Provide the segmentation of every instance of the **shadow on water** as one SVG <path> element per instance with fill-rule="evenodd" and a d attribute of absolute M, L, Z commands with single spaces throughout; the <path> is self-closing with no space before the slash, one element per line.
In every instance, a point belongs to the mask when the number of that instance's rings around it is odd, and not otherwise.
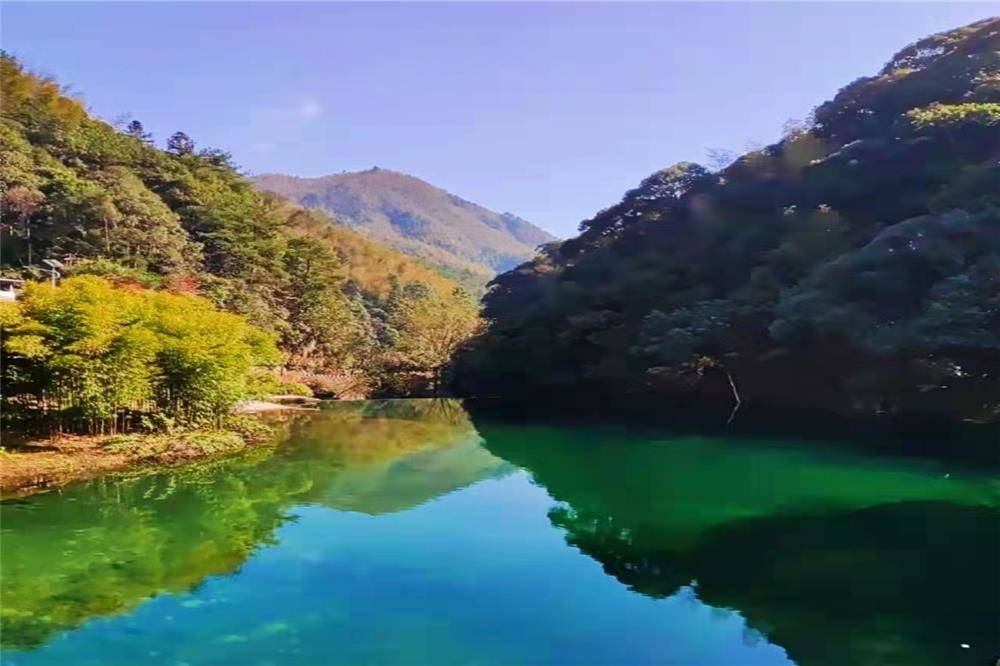
<path fill-rule="evenodd" d="M 689 435 L 736 440 L 758 441 L 764 439 L 825 443 L 834 443 L 839 449 L 851 449 L 863 454 L 884 454 L 896 456 L 946 460 L 954 464 L 1000 472 L 1000 423 L 973 423 L 937 419 L 922 415 L 908 415 L 891 418 L 847 418 L 819 410 L 774 410 L 743 404 L 735 413 L 731 404 L 708 407 L 699 404 L 687 405 L 668 401 L 654 402 L 651 397 L 625 396 L 596 402 L 589 398 L 567 399 L 558 397 L 520 401 L 483 399 L 467 400 L 463 403 L 475 422 L 527 423 L 575 428 L 580 426 L 618 424 L 640 433 L 645 432 L 655 437 L 668 433 L 678 436 Z"/>
<path fill-rule="evenodd" d="M 742 437 L 728 439 L 661 432 L 657 438 L 648 427 L 593 425 L 568 431 L 564 425 L 528 425 L 495 418 L 476 417 L 477 426 L 491 452 L 525 469 L 559 503 L 548 513 L 552 524 L 564 530 L 567 543 L 599 562 L 605 571 L 633 591 L 655 598 L 671 597 L 690 584 L 704 603 L 741 612 L 750 626 L 784 648 L 797 663 L 808 666 L 993 664 L 1000 645 L 1000 485 L 995 477 L 935 461 L 859 454 L 856 445 Z"/>

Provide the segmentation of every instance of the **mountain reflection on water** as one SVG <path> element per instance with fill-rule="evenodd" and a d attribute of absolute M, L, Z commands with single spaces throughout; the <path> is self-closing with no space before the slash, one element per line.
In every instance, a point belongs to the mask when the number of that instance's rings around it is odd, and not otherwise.
<path fill-rule="evenodd" d="M 264 549 L 289 549 L 287 525 L 318 518 L 314 510 L 352 513 L 391 526 L 393 547 L 384 553 L 351 529 L 302 542 L 336 539 L 293 566 L 322 566 L 334 552 L 363 567 L 373 598 L 396 587 L 392 576 L 428 575 L 430 594 L 410 601 L 438 627 L 449 617 L 484 617 L 462 633 L 461 657 L 447 658 L 442 640 L 439 662 L 608 663 L 629 649 L 632 662 L 659 663 L 697 658 L 703 663 L 735 663 L 733 659 L 811 665 L 985 663 L 997 656 L 1000 603 L 1000 484 L 994 475 L 944 467 L 943 463 L 866 455 L 851 447 L 777 439 L 700 437 L 610 425 L 550 426 L 516 423 L 484 414 L 473 422 L 460 403 L 448 399 L 335 403 L 319 413 L 286 415 L 277 421 L 276 445 L 238 457 L 148 474 L 109 477 L 3 504 L 2 646 L 15 663 L 60 663 L 56 635 L 86 663 L 101 663 L 102 640 L 83 631 L 88 619 L 127 616 L 152 597 L 172 592 L 193 607 L 206 580 L 220 576 L 231 580 Z M 663 622 L 696 615 L 687 598 L 745 617 L 748 644 L 723 657 L 697 645 L 679 646 L 637 627 L 649 619 L 588 577 L 588 598 L 615 608 L 616 622 L 637 626 L 635 637 L 582 625 L 587 608 L 526 620 L 553 590 L 582 552 L 625 588 L 670 610 Z M 205 659 L 234 658 L 233 645 L 158 625 L 146 628 L 164 643 L 183 641 Z M 341 603 L 362 603 L 344 589 L 277 588 L 302 611 L 335 603 L 328 595 L 349 595 Z M 466 603 L 442 576 L 467 577 L 473 572 L 495 586 Z M 398 663 L 360 638 L 347 660 Z M 419 633 L 398 638 L 399 649 L 418 664 L 429 639 Z M 297 663 L 306 663 L 324 632 L 294 637 Z M 517 481 L 524 473 L 552 499 L 535 506 Z M 417 509 L 446 496 L 455 497 L 429 521 Z M 450 552 L 455 533 L 476 538 L 477 548 Z M 507 631 L 516 638 L 508 656 L 489 641 Z M 495 480 L 486 500 L 469 492 L 487 478 Z M 559 530 L 566 545 L 558 550 L 541 530 Z M 432 559 L 418 554 L 436 539 L 442 542 Z M 537 643 L 518 622 L 533 622 Z M 755 649 L 761 640 L 786 652 Z M 535 567 L 531 577 L 507 565 Z M 569 639 L 575 616 L 581 632 Z M 366 609 L 378 619 L 379 602 Z"/>
<path fill-rule="evenodd" d="M 21 500 L 3 502 L 2 613 L 2 646 L 22 648 L 38 645 L 60 630 L 72 628 L 94 616 L 122 613 L 157 593 L 187 591 L 208 576 L 235 572 L 259 546 L 271 544 L 274 531 L 288 519 L 287 508 L 309 503 L 374 515 L 402 511 L 479 480 L 508 472 L 512 468 L 485 450 L 465 411 L 457 401 L 340 402 L 319 414 L 292 413 L 275 419 L 277 445 L 242 456 L 150 474 L 110 476 Z"/>

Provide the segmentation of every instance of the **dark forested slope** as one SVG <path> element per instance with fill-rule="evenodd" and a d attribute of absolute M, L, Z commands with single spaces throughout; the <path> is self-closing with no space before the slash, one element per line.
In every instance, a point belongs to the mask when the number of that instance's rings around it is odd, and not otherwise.
<path fill-rule="evenodd" d="M 733 401 L 732 378 L 745 402 L 777 406 L 815 406 L 853 414 L 915 410 L 975 418 L 998 417 L 1000 400 L 1000 19 L 990 19 L 921 40 L 899 52 L 878 74 L 852 82 L 772 146 L 743 155 L 717 172 L 686 162 L 651 175 L 615 205 L 581 223 L 578 237 L 548 246 L 542 255 L 493 280 L 484 302 L 490 330 L 464 353 L 458 380 L 463 391 L 472 394 L 521 394 L 559 389 L 595 395 L 679 395 Z"/>

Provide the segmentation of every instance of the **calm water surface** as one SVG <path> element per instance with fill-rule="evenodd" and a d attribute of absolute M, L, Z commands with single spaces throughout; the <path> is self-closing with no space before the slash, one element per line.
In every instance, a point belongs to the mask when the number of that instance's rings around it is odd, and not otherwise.
<path fill-rule="evenodd" d="M 4 665 L 64 664 L 667 664 L 770 665 L 987 664 L 997 656 L 1000 610 L 1000 487 L 997 477 L 921 460 L 879 457 L 833 443 L 698 437 L 612 426 L 535 426 L 475 418 L 454 401 L 389 401 L 336 404 L 318 414 L 298 415 L 280 423 L 279 445 L 234 459 L 144 476 L 107 478 L 2 504 L 2 644 Z"/>

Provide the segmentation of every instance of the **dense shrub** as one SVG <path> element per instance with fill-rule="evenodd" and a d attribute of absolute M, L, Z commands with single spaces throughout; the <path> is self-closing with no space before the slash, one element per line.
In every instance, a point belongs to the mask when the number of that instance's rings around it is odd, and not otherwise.
<path fill-rule="evenodd" d="M 4 416 L 78 432 L 112 432 L 167 424 L 192 425 L 216 424 L 231 411 L 236 402 L 248 394 L 251 368 L 281 361 L 273 336 L 249 325 L 243 317 L 219 311 L 204 298 L 133 288 L 118 288 L 98 276 L 70 277 L 54 287 L 46 283 L 28 283 L 18 301 L 1 303 Z"/>

